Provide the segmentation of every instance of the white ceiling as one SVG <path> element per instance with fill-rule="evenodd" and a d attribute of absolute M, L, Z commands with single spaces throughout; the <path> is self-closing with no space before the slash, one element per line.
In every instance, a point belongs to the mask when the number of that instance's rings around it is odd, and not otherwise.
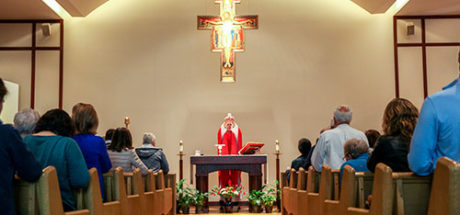
<path fill-rule="evenodd" d="M 396 15 L 460 15 L 460 0 L 410 0 Z"/>
<path fill-rule="evenodd" d="M 49 8 L 46 4 L 40 0 L 0 0 L 0 19 L 61 19 L 51 8 Z"/>
<path fill-rule="evenodd" d="M 0 0 L 0 19 L 59 19 L 60 17 L 44 3 L 40 0 Z M 460 15 L 460 0 L 410 0 L 396 15 Z M 92 1 L 85 1 L 90 3 Z M 379 2 L 378 0 L 373 2 Z"/>

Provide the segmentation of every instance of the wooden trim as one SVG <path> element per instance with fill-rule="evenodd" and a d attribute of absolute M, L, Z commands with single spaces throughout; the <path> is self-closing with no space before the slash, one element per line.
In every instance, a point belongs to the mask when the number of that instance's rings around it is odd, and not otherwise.
<path fill-rule="evenodd" d="M 14 20 L 4 19 L 0 19 L 0 23 L 22 23 L 26 24 L 33 23 L 60 23 L 61 19 L 37 19 L 39 20 L 25 19 Z"/>
<path fill-rule="evenodd" d="M 62 109 L 63 103 L 63 67 L 64 49 L 64 24 L 63 20 L 60 20 L 60 39 L 59 66 L 59 106 L 58 104 L 59 109 Z"/>
<path fill-rule="evenodd" d="M 393 16 L 397 19 L 453 19 L 460 18 L 460 15 L 429 15 L 425 16 L 419 15 L 401 15 L 399 16 Z"/>
<path fill-rule="evenodd" d="M 424 93 L 424 97 L 425 99 L 428 95 L 428 92 L 427 87 L 428 89 L 427 76 L 427 65 L 426 60 L 427 62 L 426 51 L 426 32 L 425 19 L 423 19 L 421 20 L 422 34 L 422 53 L 423 75 Z"/>
<path fill-rule="evenodd" d="M 59 104 L 59 108 L 62 109 L 63 99 L 63 66 L 64 48 L 63 50 L 64 42 L 64 21 L 61 19 L 44 19 L 32 20 L 30 19 L 16 20 L 0 19 L 0 23 L 9 23 L 16 24 L 20 23 L 32 25 L 32 45 L 29 47 L 20 46 L 14 47 L 0 47 L 0 51 L 31 51 L 31 76 L 30 107 L 35 108 L 36 69 L 36 51 L 59 51 Z M 36 23 L 59 23 L 60 27 L 60 46 L 56 47 L 36 47 Z"/>
<path fill-rule="evenodd" d="M 33 110 L 35 106 L 35 85 L 36 61 L 36 53 L 35 49 L 36 43 L 36 23 L 32 23 L 32 43 L 31 64 L 31 95 L 30 106 Z"/>
<path fill-rule="evenodd" d="M 394 70 L 395 76 L 395 97 L 398 98 L 399 98 L 399 65 L 397 39 L 397 18 L 395 17 L 393 17 L 393 28 L 394 46 L 394 60 L 395 66 Z"/>
<path fill-rule="evenodd" d="M 425 23 L 426 19 L 460 19 L 460 15 L 435 15 L 425 16 L 416 15 L 412 16 L 393 16 L 393 22 L 394 52 L 395 74 L 395 85 L 396 97 L 399 97 L 399 70 L 398 51 L 398 47 L 421 47 L 422 49 L 423 78 L 424 92 L 424 99 L 428 96 L 427 58 L 426 47 L 437 47 L 456 46 L 460 46 L 460 42 L 434 42 L 426 43 L 426 27 Z M 397 43 L 397 19 L 420 19 L 422 27 L 422 36 L 421 34 L 422 39 L 421 43 Z"/>
<path fill-rule="evenodd" d="M 424 43 L 426 44 L 420 43 L 397 43 L 397 46 L 400 47 L 420 47 L 425 45 L 426 46 L 460 46 L 460 43 L 454 42 L 435 42 L 433 43 Z"/>

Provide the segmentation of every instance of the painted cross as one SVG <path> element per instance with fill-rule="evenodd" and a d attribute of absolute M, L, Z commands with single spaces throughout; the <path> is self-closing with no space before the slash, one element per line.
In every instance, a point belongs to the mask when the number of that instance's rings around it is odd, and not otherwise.
<path fill-rule="evenodd" d="M 221 52 L 221 82 L 235 82 L 235 52 L 241 52 L 245 50 L 244 33 L 243 29 L 258 29 L 258 16 L 235 16 L 235 4 L 241 2 L 241 0 L 213 0 L 220 5 L 220 16 L 198 16 L 197 25 L 198 30 L 205 30 L 212 29 L 212 46 L 211 50 L 214 52 Z"/>

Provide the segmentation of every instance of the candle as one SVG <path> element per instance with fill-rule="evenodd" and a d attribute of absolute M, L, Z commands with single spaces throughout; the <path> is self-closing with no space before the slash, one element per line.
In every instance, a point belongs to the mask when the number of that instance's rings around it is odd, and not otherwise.
<path fill-rule="evenodd" d="M 279 141 L 277 139 L 275 142 L 275 152 L 278 153 L 279 153 L 280 149 L 279 145 Z"/>
<path fill-rule="evenodd" d="M 182 139 L 181 141 L 180 139 L 180 144 L 179 151 L 182 152 L 183 152 L 184 148 Z"/>

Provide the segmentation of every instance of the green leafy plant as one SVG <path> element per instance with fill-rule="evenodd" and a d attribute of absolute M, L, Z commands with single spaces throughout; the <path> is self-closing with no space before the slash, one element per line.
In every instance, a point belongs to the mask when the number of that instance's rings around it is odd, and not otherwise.
<path fill-rule="evenodd" d="M 248 200 L 250 204 L 255 206 L 259 206 L 263 205 L 263 200 L 262 198 L 264 194 L 262 190 L 251 190 L 251 191 L 248 197 Z"/>
<path fill-rule="evenodd" d="M 203 206 L 205 202 L 205 198 L 209 197 L 207 192 L 203 193 L 196 189 L 195 189 L 193 193 L 193 205 L 198 206 Z"/>
<path fill-rule="evenodd" d="M 176 185 L 177 201 L 178 207 L 184 210 L 186 208 L 190 207 L 191 204 L 192 206 L 194 199 L 194 189 L 189 187 L 190 186 L 185 185 L 185 179 L 181 179 Z"/>

